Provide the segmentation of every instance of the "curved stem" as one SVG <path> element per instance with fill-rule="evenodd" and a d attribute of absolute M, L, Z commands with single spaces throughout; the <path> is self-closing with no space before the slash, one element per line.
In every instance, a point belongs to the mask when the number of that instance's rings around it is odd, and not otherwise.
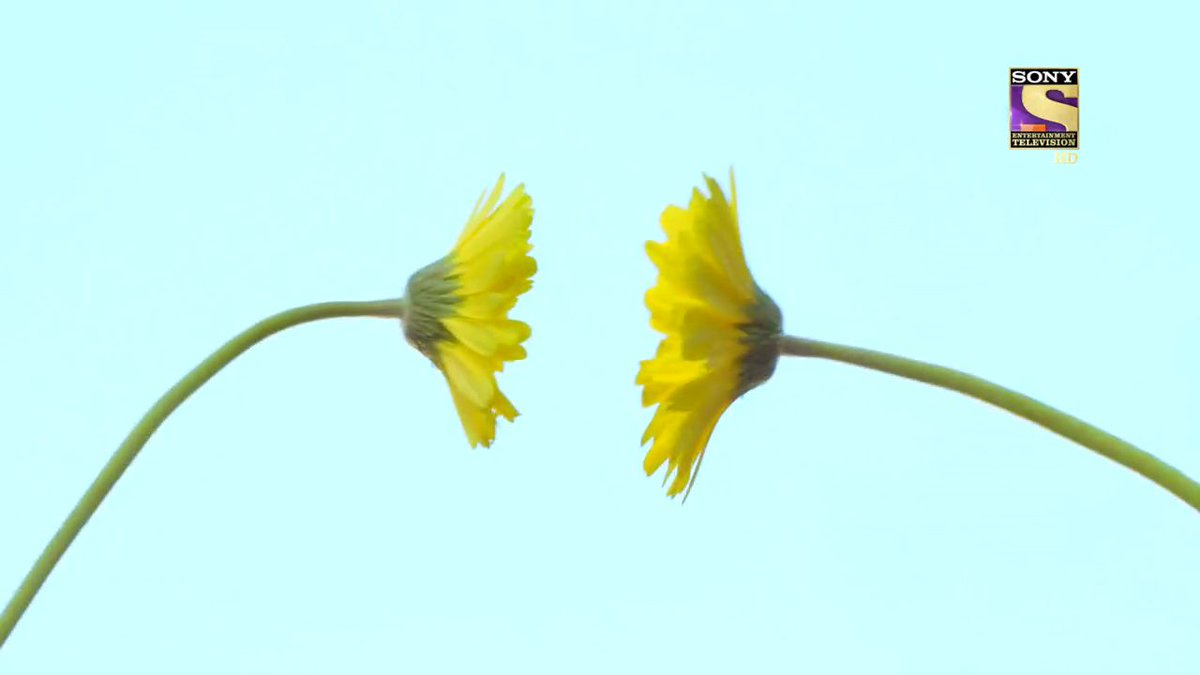
<path fill-rule="evenodd" d="M 404 308 L 404 300 L 394 299 L 369 302 L 332 302 L 309 305 L 284 311 L 262 320 L 228 341 L 171 387 L 145 414 L 123 441 L 42 552 L 0 615 L 0 647 L 4 643 L 56 564 L 153 433 L 179 405 L 224 367 L 255 344 L 276 333 L 297 325 L 330 318 L 357 317 L 401 318 Z"/>
<path fill-rule="evenodd" d="M 1200 511 L 1200 485 L 1175 468 L 1127 442 L 1066 413 L 1019 393 L 974 376 L 952 369 L 881 352 L 785 335 L 780 341 L 781 354 L 823 358 L 868 368 L 952 390 L 997 406 L 1084 446 L 1138 473 L 1161 486 L 1194 508 Z"/>

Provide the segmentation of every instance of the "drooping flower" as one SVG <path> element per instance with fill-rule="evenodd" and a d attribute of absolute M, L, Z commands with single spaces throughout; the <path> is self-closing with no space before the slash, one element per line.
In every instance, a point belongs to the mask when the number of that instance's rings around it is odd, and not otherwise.
<path fill-rule="evenodd" d="M 734 179 L 730 173 L 731 198 L 727 200 L 717 181 L 705 175 L 709 196 L 695 188 L 688 208 L 669 206 L 660 217 L 667 239 L 664 243 L 647 242 L 647 253 L 659 271 L 656 285 L 645 294 L 652 327 L 665 335 L 654 358 L 642 362 L 636 382 L 643 387 L 643 406 L 658 406 L 641 442 L 653 441 L 643 463 L 648 476 L 667 463 L 668 496 L 691 490 L 710 436 L 722 414 L 734 400 L 772 376 L 778 358 L 782 319 L 779 308 L 755 282 L 747 266 L 740 239 Z"/>
<path fill-rule="evenodd" d="M 525 359 L 526 353 L 522 344 L 531 334 L 528 324 L 507 317 L 520 295 L 530 289 L 537 266 L 529 251 L 530 226 L 533 215 L 532 201 L 520 184 L 500 203 L 504 182 L 502 174 L 487 200 L 481 195 L 451 253 L 414 273 L 407 282 L 403 323 L 406 339 L 437 366 L 444 375 L 470 445 L 489 447 L 495 438 L 496 416 L 512 421 L 519 413 L 498 387 L 495 374 L 502 370 L 505 362 Z"/>

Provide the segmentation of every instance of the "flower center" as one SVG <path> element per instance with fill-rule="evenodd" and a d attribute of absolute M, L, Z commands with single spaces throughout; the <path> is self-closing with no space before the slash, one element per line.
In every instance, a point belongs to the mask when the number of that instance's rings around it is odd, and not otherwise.
<path fill-rule="evenodd" d="M 460 300 L 457 291 L 460 287 L 457 276 L 453 272 L 453 265 L 448 256 L 415 271 L 407 281 L 405 294 L 406 308 L 402 323 L 406 340 L 420 352 L 437 364 L 438 360 L 437 343 L 453 339 L 451 334 L 442 323 L 441 319 L 452 315 Z"/>
<path fill-rule="evenodd" d="M 748 308 L 749 321 L 739 327 L 743 335 L 742 342 L 748 349 L 741 362 L 738 385 L 736 396 L 740 396 L 769 379 L 775 369 L 780 354 L 779 338 L 782 334 L 782 314 L 775 302 L 756 284 L 755 288 L 756 302 Z"/>

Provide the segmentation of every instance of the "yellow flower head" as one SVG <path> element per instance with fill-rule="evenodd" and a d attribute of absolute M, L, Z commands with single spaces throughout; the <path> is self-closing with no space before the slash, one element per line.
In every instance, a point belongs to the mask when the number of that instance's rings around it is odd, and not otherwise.
<path fill-rule="evenodd" d="M 643 361 L 636 382 L 643 386 L 643 406 L 659 405 L 641 443 L 653 442 L 643 464 L 648 476 L 668 462 L 664 484 L 675 473 L 667 492 L 670 497 L 691 488 L 709 439 L 721 415 L 735 399 L 770 378 L 778 358 L 782 319 L 778 306 L 756 285 L 747 266 L 740 240 L 736 203 L 736 189 L 730 173 L 731 200 L 727 201 L 717 181 L 706 176 L 709 197 L 695 189 L 688 209 L 670 206 L 660 216 L 667 242 L 647 242 L 647 253 L 659 272 L 656 285 L 645 294 L 652 328 L 664 334 L 654 359 Z"/>
<path fill-rule="evenodd" d="M 532 247 L 528 242 L 533 212 L 531 199 L 520 184 L 498 205 L 505 179 L 502 174 L 486 202 L 482 194 L 451 254 L 415 272 L 407 282 L 403 323 L 406 339 L 433 362 L 444 374 L 470 445 L 489 447 L 494 439 L 497 414 L 511 421 L 519 414 L 497 386 L 495 373 L 503 369 L 504 362 L 524 359 L 527 354 L 521 345 L 531 334 L 528 324 L 506 317 L 520 295 L 530 289 L 537 262 L 528 254 Z"/>

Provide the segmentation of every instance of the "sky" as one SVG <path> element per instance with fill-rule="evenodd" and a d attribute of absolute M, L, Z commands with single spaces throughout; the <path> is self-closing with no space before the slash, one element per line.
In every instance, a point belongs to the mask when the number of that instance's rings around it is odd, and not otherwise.
<path fill-rule="evenodd" d="M 709 176 L 736 170 L 745 253 L 757 281 L 782 308 L 787 333 L 903 354 L 968 371 L 1043 400 L 1139 445 L 1192 476 L 1200 476 L 1200 336 L 1195 189 L 1191 26 L 1164 2 L 1113 13 L 1076 1 L 1023 13 L 1012 5 L 801 3 L 75 3 L 5 3 L 0 9 L 0 335 L 0 596 L 7 598 L 68 511 L 147 406 L 210 351 L 261 317 L 302 303 L 398 297 L 409 273 L 448 252 L 477 197 L 502 172 L 533 195 L 536 284 L 512 313 L 533 326 L 527 360 L 506 367 L 499 384 L 522 414 L 488 449 L 469 449 L 441 375 L 384 319 L 341 319 L 294 328 L 252 349 L 186 402 L 152 439 L 66 555 L 0 653 L 0 673 L 727 673 L 1192 673 L 1200 656 L 1200 515 L 1150 482 L 1032 424 L 954 393 L 841 364 L 790 358 L 723 416 L 686 505 L 642 473 L 639 440 L 649 418 L 633 376 L 658 343 L 641 297 L 656 279 L 643 242 L 663 239 L 657 216 Z M 1080 148 L 1076 165 L 1055 165 L 1053 152 L 1007 149 L 1009 66 L 1080 67 Z"/>

